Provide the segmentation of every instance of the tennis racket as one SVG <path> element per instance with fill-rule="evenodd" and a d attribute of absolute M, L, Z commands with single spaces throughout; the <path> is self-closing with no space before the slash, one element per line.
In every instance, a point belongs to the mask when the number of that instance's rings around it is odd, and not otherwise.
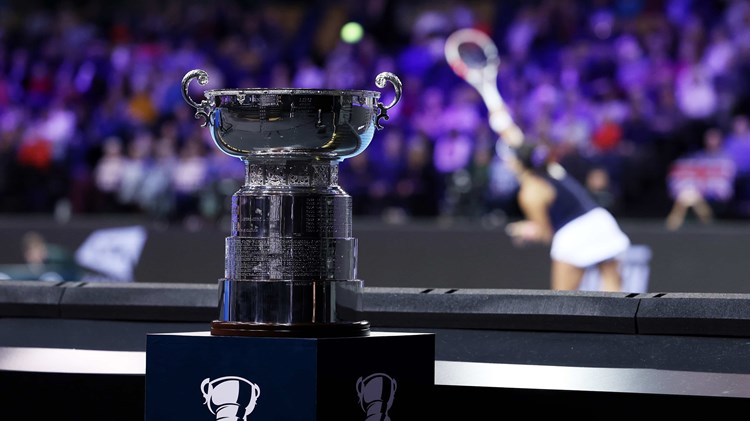
<path fill-rule="evenodd" d="M 466 28 L 453 32 L 446 40 L 444 50 L 446 61 L 456 74 L 476 89 L 482 98 L 488 110 L 490 126 L 495 133 L 499 135 L 505 145 L 513 147 L 520 145 L 524 138 L 523 133 L 514 121 L 510 112 L 497 87 L 498 68 L 500 63 L 497 47 L 490 37 L 484 32 L 471 28 Z"/>

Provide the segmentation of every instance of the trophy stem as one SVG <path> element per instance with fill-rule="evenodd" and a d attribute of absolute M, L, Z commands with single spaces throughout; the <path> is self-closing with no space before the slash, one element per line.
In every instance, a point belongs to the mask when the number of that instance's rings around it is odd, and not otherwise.
<path fill-rule="evenodd" d="M 246 166 L 245 185 L 232 196 L 232 220 L 231 235 L 225 239 L 225 277 L 220 280 L 220 318 L 211 323 L 211 334 L 216 335 L 329 337 L 334 336 L 363 336 L 369 334 L 369 322 L 353 320 L 361 306 L 362 281 L 356 278 L 357 239 L 352 236 L 351 197 L 338 186 L 338 160 L 305 156 L 244 157 Z"/>

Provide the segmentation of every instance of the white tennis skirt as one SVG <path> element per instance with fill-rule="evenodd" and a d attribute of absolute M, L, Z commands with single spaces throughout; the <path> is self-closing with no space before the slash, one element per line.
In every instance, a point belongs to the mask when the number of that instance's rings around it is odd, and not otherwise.
<path fill-rule="evenodd" d="M 612 214 L 603 208 L 596 208 L 566 224 L 555 233 L 552 240 L 550 254 L 552 259 L 568 263 L 578 267 L 588 267 L 609 259 L 615 258 L 630 247 L 630 239 L 620 228 Z"/>

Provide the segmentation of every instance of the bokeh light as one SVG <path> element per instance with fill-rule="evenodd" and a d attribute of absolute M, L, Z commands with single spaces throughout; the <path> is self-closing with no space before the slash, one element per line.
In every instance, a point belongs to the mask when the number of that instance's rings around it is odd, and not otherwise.
<path fill-rule="evenodd" d="M 352 44 L 356 44 L 362 39 L 364 32 L 363 27 L 359 23 L 355 22 L 349 22 L 342 26 L 340 33 L 341 38 L 344 42 Z"/>

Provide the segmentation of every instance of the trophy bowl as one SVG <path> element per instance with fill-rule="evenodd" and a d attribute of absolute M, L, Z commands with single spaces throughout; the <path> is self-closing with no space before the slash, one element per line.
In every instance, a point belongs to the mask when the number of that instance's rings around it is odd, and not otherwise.
<path fill-rule="evenodd" d="M 383 128 L 380 119 L 388 119 L 387 111 L 400 100 L 402 89 L 401 81 L 393 73 L 383 72 L 376 77 L 376 86 L 383 88 L 389 81 L 395 90 L 394 100 L 387 106 L 379 102 L 380 92 L 363 90 L 293 89 L 228 89 L 206 90 L 202 101 L 196 102 L 189 95 L 189 85 L 194 79 L 203 86 L 209 81 L 206 71 L 198 69 L 187 72 L 182 81 L 183 98 L 196 110 L 195 116 L 207 126 L 215 143 L 220 150 L 243 161 L 246 169 L 244 185 L 232 197 L 231 235 L 225 239 L 225 274 L 219 281 L 219 318 L 211 323 L 211 335 L 328 337 L 369 335 L 369 322 L 355 319 L 361 307 L 362 280 L 357 279 L 357 240 L 352 234 L 352 199 L 338 184 L 338 164 L 343 160 L 361 153 L 370 143 L 376 130 Z"/>
<path fill-rule="evenodd" d="M 380 93 L 376 91 L 315 89 L 228 89 L 208 90 L 204 92 L 206 99 L 199 103 L 194 102 L 187 93 L 190 80 L 197 79 L 199 83 L 205 85 L 209 78 L 204 70 L 193 70 L 183 77 L 183 95 L 186 101 L 197 110 L 195 118 L 205 118 L 204 126 L 210 126 L 211 134 L 217 146 L 226 154 L 241 158 L 251 156 L 284 155 L 288 156 L 325 157 L 332 159 L 344 159 L 361 153 L 370 143 L 376 128 L 383 128 L 378 121 L 382 118 L 388 119 L 387 111 L 401 99 L 401 83 L 395 75 L 385 72 L 376 76 L 376 85 L 383 88 L 387 80 L 392 83 L 396 91 L 396 97 L 390 105 L 386 106 L 379 102 Z"/>

